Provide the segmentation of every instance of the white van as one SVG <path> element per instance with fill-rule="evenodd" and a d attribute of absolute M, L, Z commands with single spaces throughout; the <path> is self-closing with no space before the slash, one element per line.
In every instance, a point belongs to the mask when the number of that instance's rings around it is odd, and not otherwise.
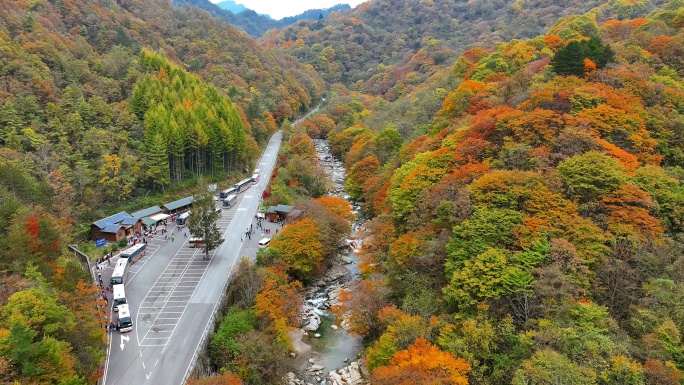
<path fill-rule="evenodd" d="M 119 314 L 118 324 L 118 328 L 121 333 L 129 332 L 133 329 L 133 325 L 131 315 L 127 304 L 119 305 L 119 309 L 118 316 Z"/>
<path fill-rule="evenodd" d="M 124 284 L 115 284 L 117 285 L 113 285 L 113 309 L 116 313 L 118 311 L 118 307 L 121 305 L 127 304 L 125 296 Z"/>
<path fill-rule="evenodd" d="M 258 243 L 259 247 L 267 247 L 269 244 L 271 240 L 270 238 L 262 238 Z"/>

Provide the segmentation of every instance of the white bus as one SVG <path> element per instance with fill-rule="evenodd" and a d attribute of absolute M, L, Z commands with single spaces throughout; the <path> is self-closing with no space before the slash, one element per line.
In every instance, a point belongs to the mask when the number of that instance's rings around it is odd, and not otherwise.
<path fill-rule="evenodd" d="M 254 170 L 254 174 L 260 174 L 260 169 L 258 168 Z"/>
<path fill-rule="evenodd" d="M 128 259 L 124 258 L 120 258 L 117 262 L 111 277 L 111 281 L 110 281 L 112 285 L 124 284 L 127 276 L 128 270 Z"/>
<path fill-rule="evenodd" d="M 253 183 L 258 183 L 260 174 L 256 173 L 254 175 L 253 173 L 251 180 L 252 178 Z"/>
<path fill-rule="evenodd" d="M 237 192 L 238 191 L 234 188 L 231 188 L 224 190 L 219 194 L 220 199 L 224 199 L 233 194 L 236 194 Z"/>
<path fill-rule="evenodd" d="M 179 225 L 183 225 L 186 223 L 189 218 L 190 214 L 190 212 L 185 212 L 177 217 L 176 219 L 176 223 Z"/>
<path fill-rule="evenodd" d="M 129 263 L 133 263 L 145 255 L 146 243 L 139 243 L 123 251 L 120 255 L 121 258 L 125 258 L 129 260 Z"/>
<path fill-rule="evenodd" d="M 124 285 L 122 284 L 115 284 L 117 285 L 113 285 L 113 309 L 116 313 L 118 311 L 118 307 L 121 305 L 127 304 L 126 298 L 125 295 Z"/>
<path fill-rule="evenodd" d="M 240 193 L 246 190 L 251 186 L 253 182 L 251 178 L 249 178 L 241 181 L 235 184 L 234 186 L 237 191 L 237 193 Z"/>
<path fill-rule="evenodd" d="M 118 322 L 118 329 L 121 333 L 130 332 L 133 328 L 132 318 L 130 312 L 128 304 L 119 305 L 119 309 L 118 314 L 119 317 Z"/>
<path fill-rule="evenodd" d="M 236 204 L 237 199 L 237 196 L 233 194 L 233 195 L 228 196 L 227 198 L 223 200 L 223 206 L 229 208 Z"/>
<path fill-rule="evenodd" d="M 262 238 L 258 243 L 259 247 L 267 247 L 271 240 L 270 238 Z"/>

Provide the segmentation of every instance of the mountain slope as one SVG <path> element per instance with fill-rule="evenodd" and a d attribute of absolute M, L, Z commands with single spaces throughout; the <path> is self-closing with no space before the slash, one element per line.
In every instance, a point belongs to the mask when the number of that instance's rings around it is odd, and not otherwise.
<path fill-rule="evenodd" d="M 240 12 L 236 13 L 224 9 L 212 3 L 208 0 L 173 0 L 173 5 L 180 6 L 188 5 L 199 8 L 208 12 L 214 16 L 243 30 L 251 36 L 258 38 L 262 36 L 270 30 L 284 27 L 302 20 L 318 20 L 322 14 L 325 19 L 333 12 L 351 9 L 350 5 L 344 4 L 339 4 L 327 9 L 314 9 L 306 11 L 298 15 L 284 18 L 280 20 L 275 20 L 267 15 L 261 15 L 250 9 L 246 9 Z"/>
<path fill-rule="evenodd" d="M 581 14 L 593 9 L 599 19 L 612 18 L 617 13 L 631 17 L 643 15 L 662 1 L 630 3 L 598 0 L 584 1 L 544 1 L 482 0 L 462 1 L 440 0 L 427 1 L 413 0 L 397 2 L 388 0 L 374 0 L 361 5 L 348 14 L 341 14 L 323 21 L 295 25 L 267 33 L 260 41 L 265 45 L 276 45 L 286 49 L 302 61 L 313 65 L 329 83 L 339 82 L 363 92 L 382 95 L 391 101 L 408 92 L 426 79 L 443 64 L 453 62 L 459 53 L 472 46 L 489 48 L 504 40 L 534 37 L 553 25 L 558 18 L 574 14 Z M 398 85 L 397 79 L 410 78 Z"/>
<path fill-rule="evenodd" d="M 501 43 L 489 51 L 476 47 L 465 51 L 450 69 L 456 83 L 442 94 L 442 103 L 423 135 L 402 143 L 395 128 L 375 116 L 388 110 L 386 102 L 338 87 L 325 112 L 337 125 L 328 136 L 336 154 L 343 156 L 349 172 L 346 187 L 370 218 L 361 267 L 366 278 L 341 307 L 352 327 L 376 339 L 366 351 L 372 383 L 391 383 L 404 377 L 402 360 L 409 356 L 414 363 L 440 354 L 467 360 L 469 384 L 547 383 L 549 377 L 566 384 L 680 384 L 684 368 L 681 337 L 684 327 L 680 303 L 684 300 L 682 243 L 684 216 L 684 140 L 684 62 L 680 59 L 684 48 L 684 1 L 674 0 L 643 18 L 605 21 L 599 25 L 590 15 L 571 15 L 535 38 Z M 415 383 L 427 383 L 438 375 L 421 371 Z M 425 350 L 425 339 L 434 346 Z"/>
<path fill-rule="evenodd" d="M 222 9 L 229 11 L 235 14 L 239 13 L 248 9 L 248 8 L 241 4 L 237 4 L 237 3 L 231 0 L 225 0 L 227 1 L 223 1 L 216 3 L 215 4 L 215 5 Z"/>

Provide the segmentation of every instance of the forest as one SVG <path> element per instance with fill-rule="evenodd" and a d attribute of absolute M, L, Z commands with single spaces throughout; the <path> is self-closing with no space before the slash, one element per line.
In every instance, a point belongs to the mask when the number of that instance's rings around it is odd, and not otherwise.
<path fill-rule="evenodd" d="M 325 178 L 317 163 L 312 138 L 326 138 L 347 169 L 346 192 L 360 207 L 364 225 L 360 283 L 343 295 L 335 314 L 364 339 L 363 359 L 371 384 L 514 384 L 676 385 L 684 383 L 684 8 L 683 0 L 536 1 L 371 0 L 352 10 L 270 31 L 258 42 L 202 10 L 161 0 L 19 0 L 0 3 L 0 212 L 7 219 L 0 224 L 0 384 L 91 384 L 100 377 L 106 339 L 95 287 L 66 246 L 85 237 L 83 227 L 97 218 L 162 197 L 179 197 L 209 181 L 236 178 L 252 168 L 269 136 L 281 128 L 285 138 L 263 204 L 291 204 L 301 212 L 252 263 L 246 260 L 237 268 L 215 333 L 209 339 L 208 360 L 218 377 L 191 380 L 193 384 L 279 384 L 289 369 L 290 336 L 304 289 L 326 268 L 354 218 L 348 201 L 327 196 Z M 294 127 L 289 122 L 326 97 L 318 114 Z"/>

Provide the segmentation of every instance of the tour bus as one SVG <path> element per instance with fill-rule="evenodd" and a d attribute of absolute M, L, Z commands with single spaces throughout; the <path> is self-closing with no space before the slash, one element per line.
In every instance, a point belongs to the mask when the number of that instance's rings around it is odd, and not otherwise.
<path fill-rule="evenodd" d="M 120 257 L 128 259 L 129 263 L 133 263 L 140 259 L 141 257 L 145 255 L 146 243 L 139 243 L 125 250 L 121 253 Z"/>
<path fill-rule="evenodd" d="M 133 324 L 132 319 L 129 308 L 128 304 L 119 305 L 119 310 L 118 328 L 121 333 L 130 332 L 133 328 Z"/>
<path fill-rule="evenodd" d="M 260 169 L 258 168 L 254 170 L 254 174 L 260 174 Z"/>
<path fill-rule="evenodd" d="M 120 258 L 117 262 L 111 277 L 111 281 L 110 281 L 112 285 L 124 284 L 127 276 L 128 271 L 127 266 L 128 268 L 128 259 Z"/>
<path fill-rule="evenodd" d="M 271 240 L 270 238 L 262 238 L 258 243 L 259 247 L 267 247 Z"/>
<path fill-rule="evenodd" d="M 117 285 L 113 285 L 113 309 L 116 313 L 118 311 L 118 307 L 122 305 L 127 304 L 125 294 L 124 285 L 122 284 L 115 284 Z"/>
<path fill-rule="evenodd" d="M 190 212 L 185 212 L 177 217 L 176 219 L 176 223 L 179 225 L 184 225 L 188 221 L 190 214 Z"/>
<path fill-rule="evenodd" d="M 237 192 L 238 191 L 234 188 L 230 188 L 230 189 L 223 190 L 219 195 L 220 199 L 224 199 L 228 197 L 233 194 L 236 194 Z"/>
<path fill-rule="evenodd" d="M 243 180 L 235 184 L 235 186 L 234 186 L 238 193 L 242 192 L 246 190 L 250 187 L 252 183 L 252 179 L 250 178 Z"/>
<path fill-rule="evenodd" d="M 233 194 L 233 195 L 228 196 L 227 198 L 223 200 L 223 206 L 230 208 L 231 207 L 235 205 L 237 200 L 237 196 Z"/>
<path fill-rule="evenodd" d="M 253 183 L 257 183 L 259 180 L 259 178 L 260 174 L 256 173 L 254 174 L 253 174 L 251 179 Z"/>

